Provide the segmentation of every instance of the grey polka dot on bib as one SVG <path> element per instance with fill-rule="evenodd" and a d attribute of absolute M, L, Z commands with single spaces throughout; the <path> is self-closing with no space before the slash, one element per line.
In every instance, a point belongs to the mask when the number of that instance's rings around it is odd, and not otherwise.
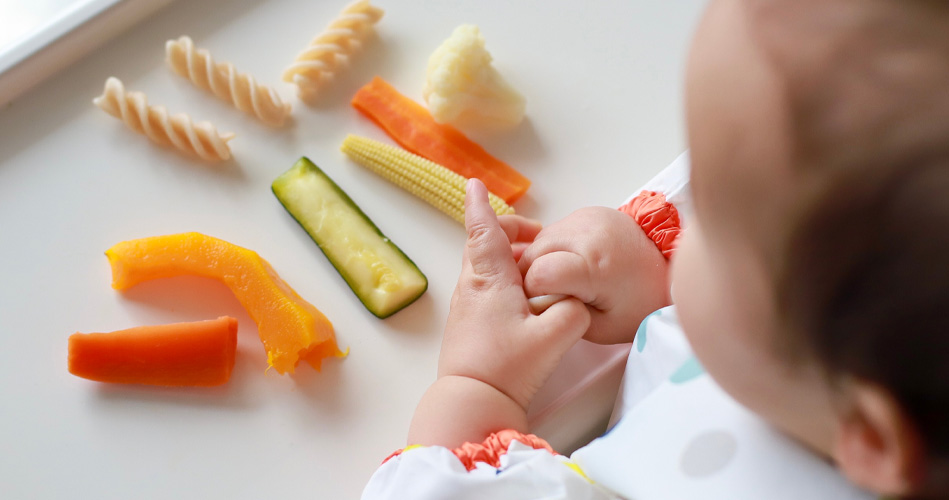
<path fill-rule="evenodd" d="M 689 442 L 682 454 L 680 460 L 680 468 L 686 476 L 696 478 L 707 477 L 720 471 L 728 465 L 737 452 L 737 441 L 731 433 L 719 430 L 714 430 L 701 434 Z"/>

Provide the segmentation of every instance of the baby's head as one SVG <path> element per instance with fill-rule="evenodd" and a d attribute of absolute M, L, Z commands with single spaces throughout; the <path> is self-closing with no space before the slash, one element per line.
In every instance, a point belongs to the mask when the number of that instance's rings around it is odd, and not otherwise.
<path fill-rule="evenodd" d="M 696 216 L 679 249 L 673 267 L 673 294 L 683 326 L 703 366 L 733 397 L 806 444 L 833 457 L 848 476 L 861 485 L 887 494 L 949 494 L 949 62 L 949 2 L 934 0 L 713 0 L 696 36 L 688 70 L 687 105 Z"/>

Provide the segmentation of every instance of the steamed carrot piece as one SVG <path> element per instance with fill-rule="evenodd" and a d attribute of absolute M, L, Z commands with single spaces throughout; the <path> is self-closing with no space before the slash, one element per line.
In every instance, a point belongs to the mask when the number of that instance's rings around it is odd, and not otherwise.
<path fill-rule="evenodd" d="M 106 333 L 77 333 L 69 336 L 68 359 L 69 372 L 80 377 L 101 382 L 171 386 L 217 386 L 228 381 L 234 365 L 237 341 L 237 320 L 226 316 L 213 320 L 138 327 Z"/>
<path fill-rule="evenodd" d="M 531 184 L 530 180 L 505 163 L 494 157 L 451 125 L 437 123 L 428 111 L 421 105 L 399 93 L 396 89 L 380 77 L 376 77 L 360 89 L 351 101 L 352 106 L 374 121 L 396 141 L 406 149 L 445 167 L 467 178 L 479 178 L 490 191 L 510 204 L 522 197 Z"/>

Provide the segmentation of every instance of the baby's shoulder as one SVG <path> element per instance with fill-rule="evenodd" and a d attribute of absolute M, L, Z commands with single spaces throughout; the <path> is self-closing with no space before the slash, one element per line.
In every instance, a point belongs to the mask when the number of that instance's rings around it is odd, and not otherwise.
<path fill-rule="evenodd" d="M 717 385 L 694 356 L 679 325 L 674 305 L 655 312 L 644 320 L 633 343 L 614 417 L 617 421 L 606 434 L 574 453 L 571 458 L 594 481 L 626 498 L 650 499 L 701 498 L 709 499 L 766 498 L 775 500 L 809 498 L 830 498 L 846 500 L 868 500 L 874 497 L 854 487 L 833 466 L 775 430 L 757 416 L 737 403 Z"/>

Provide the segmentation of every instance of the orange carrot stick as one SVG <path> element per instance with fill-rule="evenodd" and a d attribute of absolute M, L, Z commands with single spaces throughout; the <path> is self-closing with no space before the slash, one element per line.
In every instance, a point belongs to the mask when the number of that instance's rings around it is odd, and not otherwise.
<path fill-rule="evenodd" d="M 374 121 L 405 149 L 446 167 L 467 178 L 479 178 L 490 191 L 511 204 L 521 197 L 531 184 L 528 179 L 508 165 L 494 157 L 451 125 L 437 123 L 423 106 L 404 96 L 383 79 L 376 77 L 358 91 L 351 102 L 354 107 Z"/>
<path fill-rule="evenodd" d="M 138 327 L 107 333 L 76 333 L 69 337 L 69 372 L 80 377 L 101 382 L 124 383 L 170 386 L 215 386 L 227 382 L 234 365 L 237 341 L 237 320 L 226 316 L 213 320 Z"/>

